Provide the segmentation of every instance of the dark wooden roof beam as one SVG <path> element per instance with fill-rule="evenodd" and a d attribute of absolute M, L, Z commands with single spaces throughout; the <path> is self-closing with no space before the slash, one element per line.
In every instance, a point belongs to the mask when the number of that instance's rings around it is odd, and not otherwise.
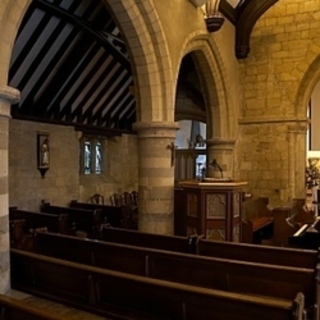
<path fill-rule="evenodd" d="M 61 94 L 60 101 L 67 95 L 68 91 L 71 93 L 70 98 L 66 100 L 62 110 L 59 117 L 62 119 L 66 114 L 67 111 L 71 110 L 70 119 L 71 122 L 75 117 L 74 112 L 77 107 L 76 105 L 76 101 L 91 80 L 105 62 L 108 61 L 108 53 L 103 50 L 101 52 L 101 48 L 99 44 L 95 43 L 88 51 L 86 56 L 81 61 L 78 65 L 76 72 L 73 73 L 68 82 L 69 84 Z M 99 56 L 94 64 L 84 77 L 81 82 L 79 80 L 81 75 L 83 75 L 84 69 L 95 59 L 93 58 L 99 54 Z M 82 100 L 82 104 L 90 98 L 90 94 L 94 92 L 91 89 L 89 94 Z M 70 109 L 69 106 L 74 106 Z"/>
<path fill-rule="evenodd" d="M 83 71 L 86 66 L 93 58 L 97 53 L 100 48 L 100 46 L 95 43 L 88 42 L 87 50 L 84 54 L 82 58 L 78 63 L 73 71 L 65 80 L 63 85 L 53 98 L 49 103 L 48 111 L 45 117 L 50 117 L 54 116 L 56 119 L 62 118 L 66 115 L 65 112 L 64 107 L 67 103 L 63 103 L 67 96 L 72 93 L 73 86 L 77 83 L 77 81 L 82 74 Z M 56 112 L 56 105 L 60 105 L 58 115 Z M 79 46 L 82 47 L 85 42 L 80 41 Z M 78 44 L 75 48 L 77 51 Z"/>
<path fill-rule="evenodd" d="M 111 119 L 111 116 L 113 112 L 117 107 L 123 98 L 124 95 L 129 94 L 130 90 L 130 86 L 132 85 L 132 77 L 130 76 L 131 77 L 123 78 L 121 82 L 117 83 L 119 84 L 116 86 L 120 88 L 118 92 L 116 90 L 117 94 L 116 95 L 112 95 L 108 97 L 108 98 L 100 108 L 101 108 L 101 112 L 102 116 L 101 123 L 111 124 L 112 123 L 107 121 Z"/>
<path fill-rule="evenodd" d="M 236 11 L 230 4 L 227 0 L 221 0 L 219 7 L 219 11 L 234 25 L 236 25 L 237 16 L 237 12 Z"/>
<path fill-rule="evenodd" d="M 67 11 L 53 5 L 43 0 L 33 0 L 36 1 L 39 7 L 44 10 L 49 11 L 53 14 L 70 23 L 87 33 L 91 36 L 99 43 L 105 48 L 118 60 L 121 65 L 128 70 L 131 70 L 131 65 L 129 59 L 110 42 L 105 38 L 107 37 L 103 34 L 103 30 L 96 30 L 86 21 L 81 18 L 77 17 L 74 15 L 67 12 Z"/>
<path fill-rule="evenodd" d="M 80 103 L 76 106 L 72 112 L 71 117 L 71 122 L 77 117 L 77 122 L 82 122 L 89 117 L 90 113 L 92 114 L 92 110 L 96 104 L 98 104 L 101 98 L 105 93 L 104 87 L 101 88 L 99 93 L 95 97 L 92 102 L 90 106 L 85 109 L 85 114 L 83 111 L 88 102 L 98 85 L 99 85 L 98 80 L 106 79 L 107 75 L 114 69 L 117 68 L 119 69 L 120 67 L 115 59 L 111 59 L 110 63 L 106 66 L 104 71 L 96 82 L 87 93 L 83 98 Z M 97 68 L 101 68 L 101 64 L 96 64 L 96 65 L 87 76 L 83 81 L 83 85 L 87 84 L 95 73 Z M 75 92 L 72 97 L 73 103 L 79 95 Z M 79 86 L 78 90 L 82 89 Z M 101 86 L 101 81 L 100 84 Z"/>
<path fill-rule="evenodd" d="M 112 97 L 112 92 L 114 92 L 114 84 L 124 71 L 121 67 L 122 66 L 117 66 L 119 67 L 115 68 L 112 74 L 105 73 L 105 81 L 104 86 L 100 88 L 100 92 L 99 93 L 91 103 L 89 107 L 85 111 L 83 114 L 82 120 L 84 120 L 88 119 L 90 115 L 93 115 L 93 110 L 97 108 L 98 105 L 106 105 L 105 102 L 110 97 Z M 91 121 L 93 121 L 93 118 L 91 118 Z"/>
<path fill-rule="evenodd" d="M 51 18 L 51 14 L 45 13 L 39 21 L 37 21 L 38 24 L 25 44 L 17 57 L 12 64 L 10 68 L 9 75 L 9 81 L 11 81 L 18 70 L 21 66 L 26 57 L 38 39 L 43 30 L 46 26 Z M 29 18 L 33 16 L 38 9 L 34 7 L 35 5 L 33 1 L 30 8 L 27 12 L 22 22 L 22 26 L 25 26 Z M 17 41 L 25 41 L 25 39 L 21 38 L 17 38 Z M 15 82 L 13 84 L 16 88 L 19 85 Z M 20 26 L 19 30 L 22 30 Z M 18 36 L 21 33 L 19 31 Z M 63 1 L 58 1 L 61 2 Z"/>
<path fill-rule="evenodd" d="M 119 116 L 125 106 L 127 106 L 134 98 L 130 92 L 126 92 L 116 100 L 114 104 L 116 107 L 116 109 L 113 109 L 112 112 L 108 112 L 104 115 L 102 119 L 102 123 L 107 123 L 110 125 L 111 125 L 117 120 L 115 119 L 119 119 Z"/>
<path fill-rule="evenodd" d="M 243 59 L 247 57 L 249 53 L 250 49 L 250 37 L 254 26 L 257 21 L 269 8 L 275 4 L 279 0 L 247 0 L 243 5 L 239 7 L 239 15 L 237 20 L 236 29 L 236 48 L 235 48 L 237 59 Z"/>

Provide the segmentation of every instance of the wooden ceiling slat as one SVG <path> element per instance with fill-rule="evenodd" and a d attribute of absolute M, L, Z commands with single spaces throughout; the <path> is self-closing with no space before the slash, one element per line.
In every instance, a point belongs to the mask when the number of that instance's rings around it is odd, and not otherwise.
<path fill-rule="evenodd" d="M 78 86 L 71 95 L 69 99 L 63 104 L 66 106 L 59 106 L 63 108 L 60 113 L 54 118 L 58 118 L 62 119 L 69 111 L 68 118 L 71 122 L 81 110 L 77 109 L 74 113 L 71 107 L 84 89 L 84 87 L 90 82 L 94 75 L 108 57 L 110 53 L 106 52 L 101 56 L 96 64 L 96 67 L 91 70 L 84 79 L 81 85 Z M 81 74 L 86 67 L 94 58 L 100 49 L 101 47 L 96 41 L 92 47 L 91 47 L 83 43 L 79 44 L 84 48 L 89 48 L 85 55 L 85 59 L 81 60 L 79 64 L 77 65 L 77 69 L 69 79 L 70 86 L 66 86 L 61 91 L 58 97 L 56 97 L 57 103 L 60 103 L 67 94 L 67 91 L 71 89 L 72 84 L 73 84 L 80 78 Z M 106 25 L 106 29 L 114 29 L 115 25 L 108 22 Z M 47 115 L 51 116 L 54 109 Z"/>
<path fill-rule="evenodd" d="M 107 101 L 112 98 L 112 93 L 111 91 L 107 97 L 103 102 L 104 95 L 105 96 L 108 89 L 117 79 L 123 71 L 123 69 L 122 68 L 118 68 L 114 73 L 108 80 L 100 92 L 92 102 L 91 104 L 84 113 L 82 117 L 82 121 L 85 121 L 89 119 L 90 115 L 93 116 L 93 112 L 96 107 L 98 103 L 100 103 L 105 106 Z M 91 118 L 91 122 L 92 120 L 94 118 Z"/>
<path fill-rule="evenodd" d="M 42 73 L 34 84 L 33 87 L 28 94 L 24 93 L 25 97 L 25 102 L 28 106 L 32 101 L 35 96 L 36 97 L 41 87 L 46 82 L 48 74 L 56 69 L 59 64 L 59 62 L 65 54 L 67 54 L 69 50 L 69 47 L 73 45 L 77 38 L 78 31 L 77 29 L 73 29 L 66 38 L 54 55 L 51 60 L 44 69 Z M 95 7 L 89 7 L 85 15 L 89 15 Z M 23 102 L 22 100 L 21 111 L 22 113 L 24 109 Z"/>
<path fill-rule="evenodd" d="M 100 117 L 110 109 L 114 109 L 111 107 L 107 108 L 114 98 L 114 96 L 118 93 L 122 94 L 123 91 L 128 89 L 132 82 L 132 78 L 130 74 L 127 74 L 122 80 L 118 81 L 118 82 L 113 89 L 114 94 L 110 94 L 103 102 L 100 107 L 96 110 L 95 114 L 93 117 L 93 122 L 97 121 L 100 123 L 102 123 L 101 119 L 98 118 Z M 128 82 L 128 79 L 131 79 L 131 80 L 127 85 L 126 82 Z M 115 106 L 115 103 L 111 104 Z"/>
<path fill-rule="evenodd" d="M 121 108 L 125 105 L 129 103 L 130 103 L 130 101 L 134 99 L 134 98 L 130 92 L 131 91 L 127 90 L 120 96 L 118 98 L 115 102 L 114 100 L 114 106 L 116 106 L 107 112 L 105 114 L 102 118 L 102 123 L 107 123 L 111 125 L 114 123 L 119 116 L 122 110 Z M 115 107 L 116 108 L 119 110 L 116 112 L 114 112 Z"/>
<path fill-rule="evenodd" d="M 26 57 L 32 48 L 35 44 L 40 35 L 50 20 L 52 16 L 48 13 L 46 13 L 41 19 L 38 23 L 38 24 L 34 32 L 28 40 L 17 58 L 13 64 L 11 65 L 9 73 L 9 83 L 13 77 L 21 66 Z M 33 13 L 36 9 L 33 4 L 30 9 Z M 21 90 L 20 86 L 17 84 L 15 86 Z M 27 15 L 25 19 L 29 19 L 29 15 Z M 28 23 L 23 20 L 22 25 L 26 23 Z"/>
<path fill-rule="evenodd" d="M 106 51 L 101 52 L 97 52 L 96 56 L 92 58 L 93 63 L 89 64 L 77 82 L 77 86 L 75 90 L 73 90 L 71 95 L 65 104 L 67 107 L 68 105 L 72 106 L 71 111 L 70 118 L 71 122 L 72 120 L 77 114 L 82 113 L 83 108 L 87 103 L 96 93 L 97 87 L 99 85 L 96 78 L 101 78 L 101 73 L 103 73 L 103 66 L 108 62 L 108 66 L 112 60 Z M 64 112 L 62 109 L 62 116 Z M 98 50 L 101 51 L 101 48 Z"/>
<path fill-rule="evenodd" d="M 117 112 L 115 112 L 113 116 L 110 118 L 110 122 L 108 123 L 115 123 L 115 122 L 120 120 L 120 115 L 122 111 L 122 110 L 120 107 Z M 132 96 L 128 96 L 122 103 L 122 105 L 126 105 L 125 106 L 131 103 L 133 103 L 134 99 L 135 98 L 131 95 Z"/>
<path fill-rule="evenodd" d="M 99 43 L 115 57 L 124 68 L 131 70 L 131 66 L 130 62 L 127 57 L 120 52 L 112 43 L 108 41 L 104 35 L 104 30 L 96 30 L 86 21 L 81 18 L 75 16 L 60 8 L 56 7 L 45 1 L 41 0 L 35 0 L 42 9 L 51 12 L 65 21 L 79 28 L 95 39 Z"/>
<path fill-rule="evenodd" d="M 57 92 L 61 91 L 64 86 L 64 81 L 67 75 L 71 73 L 75 69 L 78 62 L 86 52 L 88 47 L 90 46 L 93 40 L 85 34 L 81 33 L 79 37 L 79 41 L 74 45 L 71 50 L 64 50 L 68 53 L 65 56 L 64 52 L 60 50 L 60 59 L 63 57 L 59 67 L 52 78 L 49 85 L 43 91 L 41 95 L 37 100 L 35 105 L 35 109 L 42 109 L 42 114 L 46 114 L 47 108 L 55 98 Z M 91 4 L 86 9 L 84 13 L 84 17 L 89 18 L 91 14 L 95 11 L 95 6 Z M 77 2 L 69 8 L 72 12 L 77 9 L 79 4 L 81 3 Z M 55 105 L 56 109 L 52 108 L 55 114 L 59 113 L 59 102 Z M 78 32 L 74 31 L 72 36 L 77 37 Z M 54 70 L 54 65 L 52 69 L 47 69 L 48 71 Z M 65 45 L 68 45 L 68 42 L 65 42 Z M 61 23 L 66 24 L 62 20 Z M 72 42 L 72 40 L 69 44 L 69 47 Z M 69 41 L 72 39 L 69 37 Z"/>
<path fill-rule="evenodd" d="M 77 121 L 82 122 L 84 121 L 89 114 L 89 112 L 86 114 L 84 116 L 82 111 L 86 103 L 87 103 L 91 96 L 91 94 L 87 94 L 82 100 L 75 110 L 72 112 L 71 117 L 71 121 L 73 121 L 77 116 Z M 116 65 L 117 64 L 116 60 L 113 59 L 109 64 L 104 72 L 103 71 L 104 76 L 107 76 Z M 95 72 L 94 68 L 88 75 L 85 81 L 84 80 L 84 84 L 91 79 Z M 72 102 L 73 101 L 79 96 L 75 94 L 72 98 Z M 96 104 L 97 102 L 98 98 L 95 98 L 94 100 Z M 101 65 L 97 64 L 96 63 L 96 67 L 101 67 Z M 97 95 L 100 96 L 101 93 Z"/>
<path fill-rule="evenodd" d="M 88 45 L 88 48 L 83 59 L 78 63 L 76 68 L 72 75 L 67 79 L 65 84 L 61 91 L 57 94 L 53 102 L 53 104 L 60 106 L 61 110 L 58 114 L 54 115 L 56 119 L 60 118 L 61 120 L 67 113 L 68 108 L 72 113 L 72 109 L 71 107 L 73 103 L 82 91 L 84 86 L 80 84 L 77 88 L 71 91 L 71 87 L 76 83 L 81 76 L 84 70 L 87 66 L 94 58 L 97 54 L 100 49 L 100 45 L 95 42 L 92 46 Z M 52 108 L 48 111 L 48 115 L 50 118 L 56 109 L 56 106 L 52 105 Z M 62 106 L 62 102 L 65 98 L 70 91 L 71 93 L 70 97 Z M 79 45 L 83 47 L 84 43 L 82 41 Z"/>

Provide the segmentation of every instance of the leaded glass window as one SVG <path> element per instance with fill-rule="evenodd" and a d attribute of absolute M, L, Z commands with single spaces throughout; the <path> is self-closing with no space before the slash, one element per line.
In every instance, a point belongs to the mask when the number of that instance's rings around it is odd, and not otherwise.
<path fill-rule="evenodd" d="M 83 150 L 84 158 L 84 174 L 91 174 L 92 172 L 92 160 L 91 155 L 92 157 L 91 146 L 91 142 L 89 141 L 85 141 L 84 144 L 84 152 Z"/>
<path fill-rule="evenodd" d="M 95 173 L 97 174 L 101 174 L 102 170 L 102 145 L 100 141 L 97 141 L 95 147 Z"/>
<path fill-rule="evenodd" d="M 87 136 L 82 138 L 80 143 L 81 145 L 80 151 L 81 150 L 80 158 L 81 164 L 81 173 L 85 175 L 97 174 L 101 174 L 103 170 L 103 147 L 102 140 L 95 137 Z"/>

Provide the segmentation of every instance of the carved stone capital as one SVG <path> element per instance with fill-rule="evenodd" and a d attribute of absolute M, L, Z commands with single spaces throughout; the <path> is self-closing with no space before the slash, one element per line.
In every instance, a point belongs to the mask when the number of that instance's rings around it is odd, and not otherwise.
<path fill-rule="evenodd" d="M 14 88 L 7 86 L 0 86 L 0 99 L 10 103 L 10 104 L 14 104 L 19 102 L 20 100 L 20 91 Z"/>
<path fill-rule="evenodd" d="M 229 150 L 233 150 L 236 142 L 236 139 L 232 138 L 211 138 L 213 139 L 208 139 L 206 140 L 207 146 L 210 149 L 214 149 Z"/>
<path fill-rule="evenodd" d="M 18 103 L 20 100 L 20 91 L 14 88 L 7 86 L 0 86 L 0 117 L 3 117 L 10 118 L 10 105 L 13 104 Z"/>
<path fill-rule="evenodd" d="M 288 131 L 289 133 L 302 134 L 306 134 L 307 131 L 309 127 L 309 121 L 307 120 L 303 122 L 299 122 L 288 125 Z"/>
<path fill-rule="evenodd" d="M 133 124 L 133 129 L 138 133 L 138 137 L 141 138 L 165 138 L 174 139 L 176 135 L 176 131 L 180 128 L 177 122 L 137 122 Z"/>

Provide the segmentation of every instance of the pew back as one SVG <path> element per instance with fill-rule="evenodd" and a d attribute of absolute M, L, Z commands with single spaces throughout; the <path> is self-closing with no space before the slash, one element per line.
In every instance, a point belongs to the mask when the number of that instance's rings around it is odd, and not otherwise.
<path fill-rule="evenodd" d="M 183 254 L 152 249 L 91 240 L 53 234 L 37 233 L 37 247 L 39 253 L 73 261 L 142 276 L 171 281 L 208 288 L 243 293 L 255 294 L 286 299 L 293 299 L 299 291 L 304 293 L 307 305 L 311 306 L 315 303 L 314 299 L 315 285 L 315 269 L 296 268 L 236 261 L 232 260 L 197 256 L 188 254 Z M 81 253 L 77 252 L 77 248 L 81 248 Z"/>
<path fill-rule="evenodd" d="M 121 229 L 117 228 L 104 228 L 100 234 L 100 240 L 104 241 L 158 249 L 178 252 L 183 253 L 197 253 L 197 255 L 221 258 L 260 263 L 275 264 L 285 266 L 308 268 L 315 269 L 318 261 L 318 253 L 314 250 L 301 250 L 290 248 L 280 248 L 272 246 L 265 246 L 250 244 L 216 241 L 204 239 L 200 237 L 189 237 L 178 236 L 160 235 Z"/>
<path fill-rule="evenodd" d="M 265 246 L 249 244 L 239 243 L 223 242 L 211 241 L 204 239 L 199 239 L 197 249 L 199 255 L 232 259 L 244 261 L 279 265 L 296 267 L 309 268 L 315 269 L 318 262 L 318 252 L 315 250 L 300 250 L 291 248 L 287 248 L 270 246 Z"/>
<path fill-rule="evenodd" d="M 180 252 L 185 253 L 191 253 L 195 252 L 196 248 L 197 236 L 184 237 L 186 236 L 174 236 L 141 232 L 133 230 L 128 230 L 117 228 L 103 228 L 100 233 L 100 240 L 108 242 L 112 242 L 125 244 L 137 246 L 148 247 L 156 249 L 172 251 Z"/>
<path fill-rule="evenodd" d="M 68 214 L 70 224 L 73 224 L 75 229 L 83 231 L 87 233 L 91 237 L 96 236 L 96 233 L 100 231 L 100 227 L 103 222 L 100 215 L 101 211 L 97 209 L 93 210 L 89 210 L 77 208 L 73 208 L 60 206 L 55 206 L 48 203 L 42 203 L 41 208 L 40 206 L 40 211 L 52 214 Z"/>
<path fill-rule="evenodd" d="M 125 212 L 124 207 L 119 207 L 108 205 L 79 202 L 76 200 L 72 200 L 70 203 L 70 207 L 75 208 L 85 209 L 88 210 L 94 210 L 99 209 L 101 212 L 101 219 L 104 223 L 108 223 L 109 224 L 113 227 L 119 227 L 123 226 L 124 221 L 125 217 Z"/>
<path fill-rule="evenodd" d="M 233 320 L 236 314 L 238 320 L 268 320 L 272 319 L 283 320 L 293 320 L 294 306 L 294 300 L 273 299 L 242 294 L 236 294 L 193 286 L 160 280 L 147 278 L 70 262 L 13 249 L 11 249 L 11 256 L 12 284 L 14 288 L 40 295 L 84 309 L 106 315 L 118 315 L 118 319 L 166 319 L 189 320 L 193 319 L 206 320 L 216 319 L 223 320 Z"/>
<path fill-rule="evenodd" d="M 41 212 L 36 212 L 24 210 L 14 209 L 16 208 L 9 208 L 9 220 L 25 220 L 24 229 L 25 232 L 29 232 L 30 229 L 35 229 L 43 227 L 47 227 L 49 231 L 63 233 L 70 233 L 68 232 L 70 229 L 68 223 L 68 216 L 65 214 L 61 214 L 59 215 Z"/>

